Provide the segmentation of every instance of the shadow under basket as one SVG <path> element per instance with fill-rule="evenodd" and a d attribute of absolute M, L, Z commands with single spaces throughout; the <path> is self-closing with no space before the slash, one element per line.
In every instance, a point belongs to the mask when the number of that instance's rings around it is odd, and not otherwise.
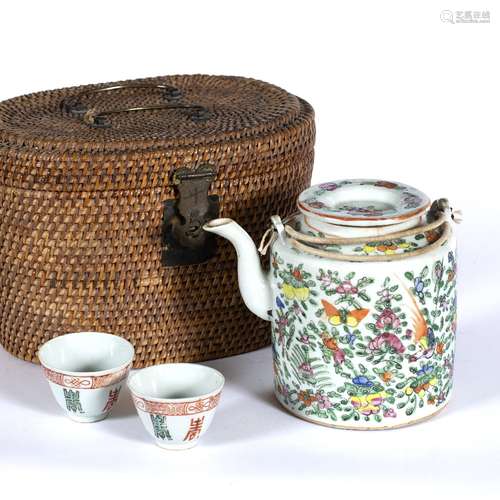
<path fill-rule="evenodd" d="M 314 115 L 310 104 L 273 85 L 247 78 L 187 74 L 54 90 L 15 98 L 0 102 L 0 344 L 20 358 L 36 362 L 39 345 L 56 336 L 77 331 L 103 331 L 123 336 L 136 347 L 135 367 L 174 361 L 200 361 L 242 353 L 267 345 L 270 340 L 269 325 L 252 315 L 243 305 L 238 291 L 235 253 L 228 243 L 204 232 L 201 225 L 215 217 L 231 217 L 245 226 L 256 241 L 263 235 L 272 214 L 288 215 L 294 211 L 296 196 L 310 184 L 314 151 Z"/>

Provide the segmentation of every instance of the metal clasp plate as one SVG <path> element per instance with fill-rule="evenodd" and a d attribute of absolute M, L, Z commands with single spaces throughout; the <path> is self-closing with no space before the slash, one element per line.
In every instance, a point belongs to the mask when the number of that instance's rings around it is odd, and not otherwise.
<path fill-rule="evenodd" d="M 178 192 L 178 199 L 165 201 L 164 210 L 164 220 L 162 242 L 162 264 L 166 266 L 178 266 L 203 263 L 213 257 L 216 251 L 216 241 L 215 236 L 203 230 L 203 225 L 210 220 L 218 217 L 219 211 L 219 199 L 217 195 L 207 195 L 210 185 L 216 175 L 214 167 L 205 163 L 193 169 L 181 168 L 175 171 L 173 177 L 173 182 Z"/>

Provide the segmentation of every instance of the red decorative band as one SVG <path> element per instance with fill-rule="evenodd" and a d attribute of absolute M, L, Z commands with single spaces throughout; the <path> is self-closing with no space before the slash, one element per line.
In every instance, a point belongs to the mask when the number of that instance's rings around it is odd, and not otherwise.
<path fill-rule="evenodd" d="M 170 416 L 180 416 L 191 415 L 208 411 L 216 407 L 220 399 L 220 391 L 218 394 L 202 399 L 190 402 L 168 403 L 150 401 L 140 397 L 133 395 L 134 404 L 139 410 L 155 414 Z"/>
<path fill-rule="evenodd" d="M 96 376 L 73 376 L 54 371 L 44 367 L 43 368 L 45 376 L 48 380 L 56 384 L 64 387 L 80 389 L 94 389 L 106 387 L 118 383 L 126 378 L 132 364 L 130 364 L 116 372 L 104 375 Z"/>

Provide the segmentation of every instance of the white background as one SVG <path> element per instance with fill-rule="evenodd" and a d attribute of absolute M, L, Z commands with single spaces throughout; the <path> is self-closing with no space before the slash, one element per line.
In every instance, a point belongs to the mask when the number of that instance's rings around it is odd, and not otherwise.
<path fill-rule="evenodd" d="M 234 74 L 259 78 L 276 84 L 310 101 L 316 110 L 317 140 L 314 182 L 364 176 L 401 180 L 435 197 L 447 196 L 466 216 L 458 230 L 460 266 L 460 319 L 454 400 L 443 414 L 424 424 L 400 430 L 369 433 L 328 429 L 302 422 L 278 408 L 272 397 L 271 358 L 269 348 L 243 356 L 209 363 L 223 371 L 228 381 L 212 428 L 197 448 L 184 452 L 166 452 L 150 443 L 125 393 L 111 419 L 90 426 L 66 421 L 52 399 L 39 367 L 17 360 L 0 349 L 0 497 L 9 498 L 23 493 L 32 498 L 102 498 L 106 495 L 166 498 L 246 496 L 333 498 L 451 498 L 463 495 L 478 498 L 499 498 L 500 474 L 499 259 L 499 91 L 500 14 L 493 0 L 439 1 L 212 1 L 16 1 L 0 3 L 1 99 L 29 92 L 71 85 L 177 73 Z M 443 24 L 441 10 L 490 10 L 491 24 Z"/>

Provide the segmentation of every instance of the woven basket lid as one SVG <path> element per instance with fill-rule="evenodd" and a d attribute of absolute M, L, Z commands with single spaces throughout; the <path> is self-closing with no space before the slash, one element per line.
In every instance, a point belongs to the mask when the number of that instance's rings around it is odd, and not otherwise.
<path fill-rule="evenodd" d="M 186 75 L 162 77 L 68 88 L 35 93 L 0 102 L 0 146 L 18 148 L 24 151 L 49 151 L 90 153 L 94 152 L 143 151 L 149 149 L 208 145 L 224 141 L 252 139 L 287 127 L 306 115 L 312 115 L 312 110 L 304 101 L 273 85 L 252 79 L 226 76 Z M 104 112 L 105 126 L 89 122 Z M 128 108 L 156 107 L 156 109 L 117 112 Z M 103 92 L 94 92 L 102 88 L 130 86 L 132 88 L 117 88 Z"/>

